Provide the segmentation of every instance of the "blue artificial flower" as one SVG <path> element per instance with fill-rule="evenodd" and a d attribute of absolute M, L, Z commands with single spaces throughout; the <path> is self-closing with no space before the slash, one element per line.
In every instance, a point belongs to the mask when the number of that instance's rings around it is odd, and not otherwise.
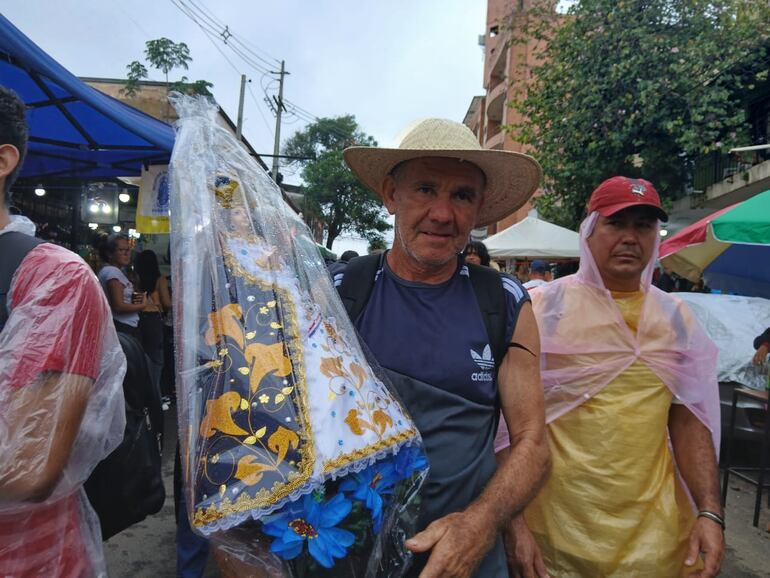
<path fill-rule="evenodd" d="M 395 472 L 399 481 L 403 479 L 410 478 L 416 471 L 420 470 L 427 469 L 429 464 L 425 454 L 421 447 L 409 446 L 407 447 L 402 447 L 393 460 Z"/>
<path fill-rule="evenodd" d="M 348 475 L 339 487 L 341 491 L 353 492 L 351 496 L 364 503 L 371 513 L 373 521 L 373 526 L 375 533 L 379 532 L 382 522 L 384 501 L 383 496 L 392 494 L 395 485 L 399 480 L 395 471 L 393 462 L 389 459 L 374 464 L 361 472 Z"/>
<path fill-rule="evenodd" d="M 347 549 L 355 542 L 355 535 L 349 531 L 336 527 L 351 511 L 353 504 L 341 492 L 323 504 L 312 495 L 306 495 L 301 499 L 291 503 L 278 513 L 264 519 L 262 529 L 265 534 L 275 537 L 270 547 L 272 551 L 285 560 L 294 559 L 302 553 L 305 541 L 312 557 L 324 568 L 333 568 L 335 558 L 344 558 L 347 554 Z"/>

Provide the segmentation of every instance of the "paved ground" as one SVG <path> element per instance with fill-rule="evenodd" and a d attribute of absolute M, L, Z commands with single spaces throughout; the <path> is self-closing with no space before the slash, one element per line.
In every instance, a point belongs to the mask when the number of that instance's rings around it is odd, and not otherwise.
<path fill-rule="evenodd" d="M 175 524 L 172 494 L 173 458 L 174 442 L 167 443 L 168 450 L 164 456 L 164 473 L 168 497 L 163 509 L 156 515 L 112 538 L 104 545 L 110 578 L 173 578 L 175 574 Z M 728 551 L 721 575 L 726 578 L 770 578 L 770 534 L 767 530 L 770 523 L 770 511 L 765 498 L 759 528 L 751 526 L 754 504 L 754 487 L 737 479 L 731 479 L 726 512 L 728 529 L 727 534 Z M 167 415 L 166 432 L 174 432 L 176 425 L 171 411 Z M 207 570 L 205 578 L 216 578 L 218 573 L 212 564 Z"/>

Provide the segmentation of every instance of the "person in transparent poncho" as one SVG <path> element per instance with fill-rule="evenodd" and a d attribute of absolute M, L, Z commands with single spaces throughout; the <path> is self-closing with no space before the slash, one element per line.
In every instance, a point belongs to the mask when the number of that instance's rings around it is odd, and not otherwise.
<path fill-rule="evenodd" d="M 34 239 L 35 225 L 24 217 L 9 215 L 6 201 L 9 189 L 21 166 L 27 138 L 24 106 L 12 92 L 0 87 L 0 246 L 0 277 L 4 286 L 0 290 L 0 447 L 0 576 L 14 578 L 79 578 L 106 576 L 99 522 L 83 491 L 83 484 L 98 462 L 109 454 L 122 439 L 125 422 L 122 385 L 126 362 L 111 320 L 110 308 L 94 274 L 82 259 L 66 249 Z"/>
<path fill-rule="evenodd" d="M 554 461 L 553 476 L 523 515 L 513 522 L 506 545 L 514 575 L 574 577 L 579 576 L 716 576 L 724 553 L 723 525 L 716 460 L 719 441 L 719 404 L 715 365 L 718 351 L 684 303 L 650 285 L 659 242 L 659 220 L 668 220 L 653 185 L 644 180 L 615 177 L 601 184 L 591 196 L 587 218 L 581 226 L 581 259 L 579 272 L 531 291 L 541 335 L 541 361 L 549 441 Z M 503 456 L 507 442 L 502 423 L 497 448 Z"/>

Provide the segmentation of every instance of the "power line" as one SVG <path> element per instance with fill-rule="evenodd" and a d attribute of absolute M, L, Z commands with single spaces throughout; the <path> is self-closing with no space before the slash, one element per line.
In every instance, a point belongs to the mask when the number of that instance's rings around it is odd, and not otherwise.
<path fill-rule="evenodd" d="M 251 97 L 254 102 L 261 117 L 267 128 L 268 134 L 270 134 L 271 138 L 274 138 L 274 133 L 262 111 L 254 93 L 250 85 L 247 83 L 247 88 L 249 92 Z"/>

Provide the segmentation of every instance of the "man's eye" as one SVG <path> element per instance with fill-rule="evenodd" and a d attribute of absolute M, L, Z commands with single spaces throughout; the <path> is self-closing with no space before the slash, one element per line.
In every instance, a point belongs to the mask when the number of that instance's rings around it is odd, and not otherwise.
<path fill-rule="evenodd" d="M 469 192 L 461 191 L 456 194 L 456 198 L 457 198 L 462 201 L 471 202 L 472 202 L 475 197 L 474 197 L 473 193 Z"/>
<path fill-rule="evenodd" d="M 418 192 L 425 194 L 431 194 L 434 189 L 430 186 L 425 185 L 417 187 Z"/>

